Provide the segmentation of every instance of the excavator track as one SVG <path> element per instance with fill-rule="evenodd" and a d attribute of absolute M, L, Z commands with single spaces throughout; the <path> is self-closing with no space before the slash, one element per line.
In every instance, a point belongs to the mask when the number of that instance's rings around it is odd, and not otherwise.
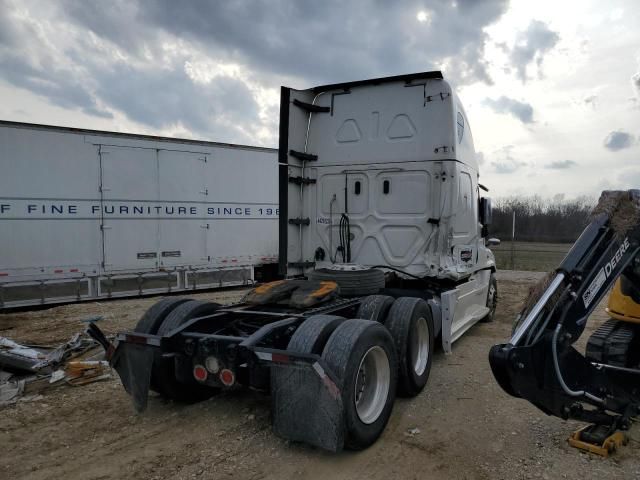
<path fill-rule="evenodd" d="M 590 337 L 587 343 L 586 352 L 586 358 L 591 361 L 596 363 L 628 368 L 638 368 L 638 363 L 637 346 L 640 341 L 640 329 L 638 325 L 610 319 L 599 327 Z"/>

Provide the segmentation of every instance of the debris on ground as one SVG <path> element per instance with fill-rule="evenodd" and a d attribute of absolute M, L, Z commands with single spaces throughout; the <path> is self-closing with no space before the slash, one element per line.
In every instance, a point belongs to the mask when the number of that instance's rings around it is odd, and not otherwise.
<path fill-rule="evenodd" d="M 24 391 L 25 384 L 24 380 L 15 381 L 7 380 L 3 380 L 0 384 L 0 406 L 8 405 L 17 401 L 17 399 L 21 397 Z"/>
<path fill-rule="evenodd" d="M 19 401 L 33 401 L 43 397 L 38 393 L 44 390 L 65 383 L 73 385 L 82 385 L 96 381 L 111 378 L 111 372 L 108 362 L 101 360 L 103 354 L 99 353 L 97 358 L 92 357 L 87 360 L 69 361 L 96 350 L 99 346 L 94 340 L 84 333 L 76 333 L 65 344 L 54 346 L 21 344 L 7 337 L 0 337 L 0 407 L 13 404 Z"/>
<path fill-rule="evenodd" d="M 107 361 L 71 361 L 65 366 L 64 373 L 67 383 L 75 386 L 88 384 L 97 381 L 111 378 L 111 369 Z"/>
<path fill-rule="evenodd" d="M 82 333 L 76 333 L 69 341 L 62 345 L 56 347 L 36 345 L 22 345 L 6 337 L 0 337 L 0 369 L 12 371 L 21 371 L 35 373 L 50 374 L 59 365 L 70 358 L 76 357 L 89 350 L 97 346 L 95 341 Z"/>

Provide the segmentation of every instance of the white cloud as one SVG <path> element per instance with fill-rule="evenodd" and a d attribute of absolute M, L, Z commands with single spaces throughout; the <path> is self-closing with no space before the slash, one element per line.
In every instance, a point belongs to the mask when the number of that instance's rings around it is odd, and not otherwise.
<path fill-rule="evenodd" d="M 506 113 L 510 114 L 525 124 L 533 122 L 533 108 L 530 104 L 513 99 L 505 96 L 494 99 L 488 98 L 484 100 L 484 103 L 497 113 Z"/>
<path fill-rule="evenodd" d="M 484 27 L 498 20 L 507 7 L 506 0 L 434 4 L 430 9 L 415 8 L 413 22 L 408 25 L 409 13 L 385 2 L 368 5 L 344 4 L 338 0 L 321 3 L 275 0 L 268 4 L 246 1 L 178 4 L 169 0 L 90 2 L 64 1 L 44 4 L 31 0 L 0 0 L 0 80 L 65 109 L 104 119 L 123 115 L 133 122 L 161 133 L 184 129 L 192 135 L 222 141 L 277 145 L 279 86 L 283 84 L 302 88 L 319 84 L 435 69 L 444 62 L 448 67 L 447 78 L 457 84 L 491 81 L 484 58 L 484 45 L 487 38 Z"/>
<path fill-rule="evenodd" d="M 578 164 L 574 161 L 570 160 L 556 160 L 546 164 L 544 168 L 556 170 L 562 170 L 570 168 L 577 165 Z"/>
<path fill-rule="evenodd" d="M 631 81 L 633 90 L 636 96 L 636 98 L 640 100 L 640 72 L 638 72 L 631 77 Z"/>
<path fill-rule="evenodd" d="M 635 142 L 635 137 L 627 132 L 621 130 L 617 130 L 609 133 L 604 140 L 603 144 L 608 150 L 613 151 L 617 151 L 625 149 L 631 147 Z"/>
<path fill-rule="evenodd" d="M 518 76 L 522 82 L 526 82 L 528 78 L 527 69 L 531 63 L 535 63 L 540 74 L 545 54 L 551 50 L 556 45 L 560 39 L 559 34 L 548 27 L 546 23 L 538 20 L 532 20 L 526 30 L 518 34 L 515 44 L 511 50 L 509 56 L 512 64 L 516 69 Z"/>
<path fill-rule="evenodd" d="M 513 153 L 514 147 L 513 145 L 507 145 L 494 152 L 494 160 L 490 163 L 495 173 L 502 174 L 512 174 L 517 172 L 528 165 L 527 162 L 525 162 L 516 158 Z"/>
<path fill-rule="evenodd" d="M 277 146 L 279 85 L 304 88 L 320 84 L 443 68 L 445 77 L 455 85 L 465 106 L 479 155 L 481 181 L 497 196 L 516 194 L 533 189 L 542 195 L 598 195 L 605 164 L 612 188 L 624 188 L 622 173 L 637 162 L 637 117 L 640 106 L 640 32 L 634 19 L 640 15 L 640 5 L 632 0 L 617 0 L 613 7 L 598 0 L 584 0 L 579 7 L 555 0 L 414 1 L 400 9 L 395 2 L 356 0 L 352 2 L 292 2 L 285 0 L 262 2 L 171 2 L 167 0 L 113 0 L 106 2 L 0 0 L 0 119 L 162 135 L 176 135 L 228 142 Z M 614 129 L 629 134 L 632 147 L 611 150 L 603 147 L 603 139 Z"/>

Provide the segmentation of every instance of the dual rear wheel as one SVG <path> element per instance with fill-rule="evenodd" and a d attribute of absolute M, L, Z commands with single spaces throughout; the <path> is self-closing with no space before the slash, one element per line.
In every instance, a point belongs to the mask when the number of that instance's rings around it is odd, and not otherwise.
<path fill-rule="evenodd" d="M 398 394 L 405 396 L 414 396 L 421 392 L 428 380 L 431 368 L 435 337 L 433 319 L 429 305 L 423 299 L 411 297 L 401 297 L 395 300 L 391 297 L 382 295 L 374 295 L 364 298 L 358 312 L 358 317 L 374 320 L 384 324 L 390 332 L 394 341 L 398 358 L 399 377 L 398 382 Z"/>
<path fill-rule="evenodd" d="M 414 396 L 421 392 L 427 382 L 431 367 L 434 344 L 434 328 L 430 308 L 423 299 L 406 297 L 395 299 L 380 295 L 373 295 L 362 300 L 357 319 L 347 319 L 332 315 L 316 315 L 305 320 L 290 338 L 288 349 L 294 352 L 320 355 L 337 378 L 344 408 L 345 434 L 345 447 L 356 450 L 366 448 L 377 440 L 388 422 L 396 395 Z M 191 319 L 213 313 L 220 305 L 179 298 L 169 298 L 159 302 L 149 309 L 137 324 L 135 331 L 142 333 L 165 335 Z M 177 380 L 175 359 L 158 356 L 154 361 L 151 383 L 151 388 L 167 398 L 180 401 L 199 401 L 213 395 L 217 390 L 192 380 L 187 383 Z"/>
<path fill-rule="evenodd" d="M 134 328 L 135 332 L 157 335 L 166 335 L 190 320 L 198 317 L 212 314 L 221 306 L 217 303 L 197 301 L 184 298 L 176 298 L 170 297 L 162 300 L 152 306 L 143 316 Z M 185 381 L 179 381 L 176 373 L 176 360 L 172 358 L 166 358 L 158 353 L 154 359 L 151 375 L 151 389 L 168 399 L 184 402 L 195 402 L 203 400 L 217 393 L 218 389 L 199 383 L 190 377 Z"/>
<path fill-rule="evenodd" d="M 345 447 L 357 450 L 365 448 L 375 442 L 386 426 L 394 403 L 397 378 L 397 358 L 393 340 L 388 330 L 378 322 L 362 319 L 349 319 L 328 315 L 319 315 L 308 318 L 296 331 L 289 342 L 288 349 L 297 353 L 318 354 L 335 375 L 341 394 L 344 411 L 345 431 Z"/>
<path fill-rule="evenodd" d="M 345 447 L 356 450 L 366 448 L 377 440 L 388 422 L 396 395 L 415 396 L 425 387 L 430 372 L 434 345 L 434 329 L 430 308 L 424 300 L 416 298 L 400 298 L 396 300 L 388 296 L 374 295 L 364 299 L 359 310 L 357 319 L 346 320 L 340 317 L 325 315 L 310 316 L 296 331 L 289 342 L 288 349 L 300 353 L 319 354 L 337 378 L 344 408 L 345 430 Z"/>

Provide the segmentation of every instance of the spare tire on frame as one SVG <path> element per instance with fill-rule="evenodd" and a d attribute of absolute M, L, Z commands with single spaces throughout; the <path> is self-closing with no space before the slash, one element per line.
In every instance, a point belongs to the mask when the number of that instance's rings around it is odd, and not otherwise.
<path fill-rule="evenodd" d="M 348 297 L 350 296 L 371 295 L 378 293 L 385 285 L 385 276 L 383 271 L 375 268 L 355 268 L 351 270 L 347 269 L 337 269 L 327 268 L 319 269 L 309 272 L 306 276 L 311 280 L 316 280 L 320 281 L 325 280 L 335 281 L 338 285 L 340 289 L 340 295 Z"/>

